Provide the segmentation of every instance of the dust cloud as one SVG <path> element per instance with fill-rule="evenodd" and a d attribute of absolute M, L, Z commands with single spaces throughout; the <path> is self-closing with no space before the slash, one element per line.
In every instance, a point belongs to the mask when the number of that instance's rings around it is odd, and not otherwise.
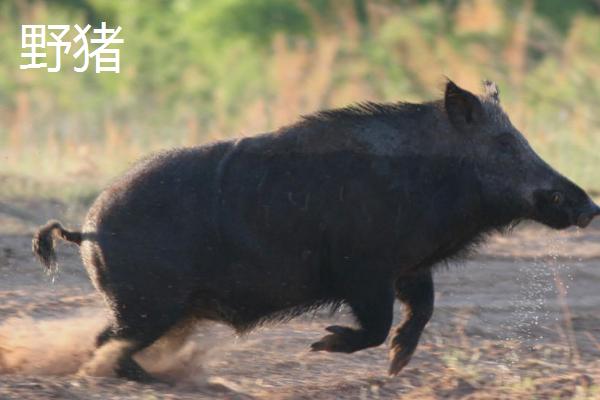
<path fill-rule="evenodd" d="M 0 324 L 0 374 L 55 375 L 68 375 L 76 372 L 83 363 L 91 357 L 94 347 L 95 336 L 108 321 L 100 310 L 87 310 L 73 315 L 60 318 L 36 319 L 28 317 L 11 317 Z"/>
<path fill-rule="evenodd" d="M 96 335 L 108 324 L 108 319 L 101 309 L 85 309 L 74 314 L 62 317 L 39 319 L 28 317 L 11 317 L 0 324 L 0 375 L 4 374 L 50 376 L 63 376 L 68 375 L 112 377 L 116 359 L 127 342 L 119 340 L 113 340 L 96 350 L 95 345 Z M 210 357 L 215 358 L 216 340 L 192 340 L 199 327 L 191 326 L 171 332 L 135 357 L 142 367 L 158 379 L 177 384 L 202 384 L 206 382 L 203 366 Z"/>

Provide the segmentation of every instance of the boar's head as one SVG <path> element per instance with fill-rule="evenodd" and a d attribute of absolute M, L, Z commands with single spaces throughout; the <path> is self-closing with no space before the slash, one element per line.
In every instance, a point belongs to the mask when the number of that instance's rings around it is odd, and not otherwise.
<path fill-rule="evenodd" d="M 595 216 L 600 214 L 600 209 L 582 189 L 549 166 L 530 146 L 526 139 L 512 124 L 500 105 L 498 88 L 493 82 L 484 81 L 485 94 L 477 96 L 448 81 L 445 88 L 444 106 L 451 128 L 454 143 L 461 143 L 458 151 L 463 159 L 474 165 L 481 188 L 481 195 L 486 205 L 494 210 L 493 213 L 506 220 L 532 219 L 556 229 L 561 229 L 574 225 L 585 228 Z"/>

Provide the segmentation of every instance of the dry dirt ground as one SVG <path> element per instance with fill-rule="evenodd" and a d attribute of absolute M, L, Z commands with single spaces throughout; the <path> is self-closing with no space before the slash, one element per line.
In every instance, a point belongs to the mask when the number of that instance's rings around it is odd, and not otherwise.
<path fill-rule="evenodd" d="M 168 351 L 159 344 L 138 358 L 145 367 L 172 384 L 145 385 L 122 381 L 111 376 L 93 377 L 76 375 L 80 366 L 90 359 L 94 337 L 105 321 L 103 303 L 90 284 L 74 247 L 63 243 L 58 248 L 60 271 L 53 275 L 46 274 L 30 253 L 30 240 L 34 228 L 51 217 L 59 217 L 75 226 L 82 210 L 70 210 L 58 202 L 23 200 L 0 203 L 0 399 L 196 399 L 200 398 L 319 399 L 347 398 L 370 399 L 547 399 L 561 398 L 600 399 L 600 220 L 586 230 L 555 232 L 533 225 L 519 228 L 509 236 L 494 237 L 479 253 L 460 263 L 439 269 L 436 275 L 436 310 L 413 360 L 398 377 L 387 377 L 387 345 L 349 355 L 308 352 L 309 345 L 324 334 L 323 328 L 333 323 L 353 323 L 345 308 L 332 316 L 325 312 L 302 316 L 286 324 L 263 327 L 244 337 L 235 337 L 227 327 L 215 325 L 199 326 L 194 336 L 179 351 Z M 397 320 L 401 320 L 401 309 L 397 308 Z"/>

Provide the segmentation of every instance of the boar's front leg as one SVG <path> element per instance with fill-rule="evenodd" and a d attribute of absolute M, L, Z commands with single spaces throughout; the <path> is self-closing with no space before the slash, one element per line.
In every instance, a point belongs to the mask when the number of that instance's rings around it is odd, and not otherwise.
<path fill-rule="evenodd" d="M 390 375 L 397 375 L 408 363 L 418 344 L 419 340 L 424 328 L 432 316 L 434 304 L 434 290 L 431 270 L 416 276 L 412 277 L 399 277 L 395 283 L 396 296 L 403 304 L 406 309 L 405 313 L 406 317 L 402 325 L 397 328 L 391 342 L 391 350 L 390 354 L 391 362 L 389 370 Z"/>
<path fill-rule="evenodd" d="M 372 283 L 361 281 L 347 288 L 346 303 L 350 306 L 359 325 L 358 329 L 341 326 L 330 326 L 325 329 L 332 333 L 325 336 L 319 341 L 311 345 L 311 351 L 324 351 L 350 353 L 367 348 L 377 346 L 383 343 L 387 337 L 392 324 L 394 295 L 389 282 Z"/>

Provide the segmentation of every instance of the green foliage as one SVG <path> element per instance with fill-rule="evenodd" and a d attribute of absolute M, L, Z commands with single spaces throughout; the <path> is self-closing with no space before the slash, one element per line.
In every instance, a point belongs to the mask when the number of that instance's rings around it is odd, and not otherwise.
<path fill-rule="evenodd" d="M 547 18 L 559 29 L 563 32 L 566 32 L 570 27 L 573 18 L 582 14 L 600 16 L 600 6 L 598 2 L 587 0 L 571 0 L 567 1 L 561 0 L 543 0 L 535 2 L 535 9 L 540 15 Z"/>
<path fill-rule="evenodd" d="M 113 173 L 141 154 L 157 148 L 185 144 L 276 128 L 299 114 L 361 100 L 423 100 L 437 97 L 444 74 L 476 91 L 482 78 L 496 79 L 502 88 L 502 102 L 536 147 L 560 169 L 589 187 L 600 188 L 596 177 L 600 170 L 600 120 L 596 113 L 600 106 L 600 4 L 593 0 L 505 0 L 481 3 L 470 0 L 356 0 L 343 2 L 331 0 L 50 0 L 33 2 L 0 0 L 0 155 L 6 160 L 0 172 L 55 175 L 78 172 L 77 163 L 91 163 L 89 170 Z M 105 20 L 110 27 L 122 26 L 121 74 L 77 73 L 71 69 L 80 62 L 63 56 L 63 71 L 54 74 L 41 70 L 20 71 L 20 24 L 98 24 Z"/>

